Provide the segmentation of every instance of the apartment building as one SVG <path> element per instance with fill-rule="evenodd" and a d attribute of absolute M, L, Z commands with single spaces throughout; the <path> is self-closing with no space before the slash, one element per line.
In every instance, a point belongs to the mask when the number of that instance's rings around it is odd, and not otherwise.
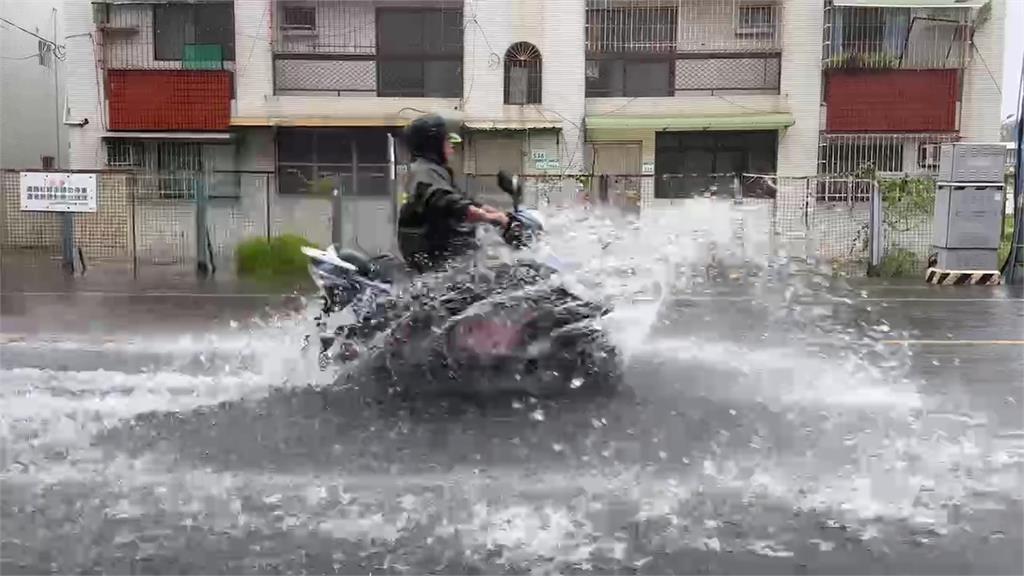
<path fill-rule="evenodd" d="M 1006 0 L 832 0 L 824 6 L 822 75 L 823 79 L 821 135 L 818 172 L 825 174 L 854 174 L 868 168 L 887 174 L 913 174 L 937 171 L 941 143 L 963 139 L 979 142 L 999 142 L 1000 95 L 999 80 L 1002 76 Z"/>
<path fill-rule="evenodd" d="M 1004 0 L 518 0 L 509 2 L 462 0 L 69 0 L 67 6 L 69 119 L 91 121 L 71 129 L 72 168 L 117 167 L 154 171 L 160 193 L 189 195 L 202 185 L 209 194 L 240 199 L 270 189 L 281 198 L 275 218 L 322 230 L 324 194 L 339 190 L 361 223 L 388 218 L 390 161 L 403 159 L 391 136 L 407 121 L 423 111 L 441 112 L 463 119 L 465 140 L 454 170 L 470 189 L 485 189 L 499 168 L 537 176 L 606 174 L 620 193 L 656 202 L 706 191 L 722 174 L 751 173 L 798 177 L 855 171 L 867 163 L 884 172 L 934 169 L 934 144 L 958 138 L 996 141 L 999 128 L 999 106 Z M 370 243 L 381 246 L 391 241 L 383 235 Z M 196 172 L 216 175 L 197 182 Z"/>

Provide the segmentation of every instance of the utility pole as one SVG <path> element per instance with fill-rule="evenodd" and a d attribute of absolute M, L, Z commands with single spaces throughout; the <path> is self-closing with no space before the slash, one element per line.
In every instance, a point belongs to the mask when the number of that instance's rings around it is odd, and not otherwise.
<path fill-rule="evenodd" d="M 51 57 L 50 61 L 53 67 L 55 114 L 54 120 L 55 128 L 55 166 L 58 171 L 64 169 L 61 138 L 61 127 L 63 119 L 60 103 L 60 94 L 58 56 L 58 22 L 59 12 L 55 6 L 51 11 L 53 22 L 53 40 L 50 47 Z M 66 273 L 73 274 L 75 270 L 74 257 L 75 248 L 74 243 L 74 214 L 70 212 L 61 213 L 62 221 L 62 253 L 63 267 Z"/>
<path fill-rule="evenodd" d="M 1014 230 L 1009 254 L 1002 272 L 1005 284 L 1024 285 L 1024 168 L 1024 150 L 1022 150 L 1022 141 L 1024 141 L 1024 77 L 1021 77 L 1018 97 L 1018 106 L 1014 140 L 1016 144 L 1015 157 L 1015 170 L 1013 204 L 1014 208 L 1013 222 Z M 1022 74 L 1024 74 L 1024 62 L 1022 62 Z"/>

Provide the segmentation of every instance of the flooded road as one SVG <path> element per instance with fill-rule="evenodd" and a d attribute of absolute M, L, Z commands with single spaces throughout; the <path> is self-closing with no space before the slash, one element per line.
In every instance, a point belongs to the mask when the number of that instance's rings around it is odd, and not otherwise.
<path fill-rule="evenodd" d="M 1022 573 L 1024 458 L 1024 345 L 1020 344 L 1024 300 L 1002 288 L 931 289 L 923 286 L 792 289 L 792 285 L 757 290 L 726 282 L 673 294 L 660 304 L 625 305 L 615 330 L 627 350 L 626 387 L 618 397 L 603 402 L 529 403 L 487 410 L 461 405 L 424 407 L 367 406 L 358 390 L 339 388 L 298 345 L 309 324 L 272 297 L 189 294 L 3 294 L 2 387 L 2 567 L 3 574 L 38 573 L 829 573 Z M 629 331 L 652 318 L 642 339 Z"/>

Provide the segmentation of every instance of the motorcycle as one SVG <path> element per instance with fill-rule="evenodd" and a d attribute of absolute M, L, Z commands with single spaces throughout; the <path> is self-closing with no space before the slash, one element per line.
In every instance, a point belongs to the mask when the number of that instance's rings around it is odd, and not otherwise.
<path fill-rule="evenodd" d="M 310 271 L 321 290 L 324 306 L 316 322 L 323 328 L 327 316 L 347 309 L 350 322 L 333 331 L 321 331 L 321 367 L 331 362 L 329 351 L 340 339 L 343 349 L 374 342 L 360 369 L 346 377 L 367 377 L 372 383 L 384 386 L 391 395 L 466 395 L 475 397 L 508 394 L 523 394 L 537 397 L 610 392 L 617 387 L 620 374 L 619 355 L 596 322 L 612 311 L 608 306 L 578 296 L 556 280 L 562 265 L 555 257 L 540 258 L 528 251 L 544 231 L 544 221 L 538 212 L 520 207 L 523 188 L 518 178 L 503 172 L 498 175 L 498 186 L 512 197 L 513 207 L 501 237 L 515 257 L 483 268 L 457 268 L 432 279 L 425 287 L 408 289 L 402 298 L 397 298 L 399 279 L 390 257 L 371 259 L 352 251 L 304 249 L 310 260 Z"/>
<path fill-rule="evenodd" d="M 339 250 L 334 244 L 324 250 L 308 246 L 300 249 L 309 260 L 307 270 L 320 292 L 321 306 L 314 319 L 320 345 L 318 363 L 321 370 L 326 370 L 333 360 L 346 361 L 356 357 L 359 343 L 386 327 L 385 305 L 396 296 L 395 282 L 403 276 L 403 267 L 400 261 L 387 254 L 371 258 L 354 250 Z M 337 321 L 331 323 L 332 315 Z M 308 335 L 304 344 L 308 346 Z"/>

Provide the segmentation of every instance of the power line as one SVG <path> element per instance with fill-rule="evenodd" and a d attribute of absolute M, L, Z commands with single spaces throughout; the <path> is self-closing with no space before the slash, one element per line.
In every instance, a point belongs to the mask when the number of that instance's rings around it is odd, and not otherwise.
<path fill-rule="evenodd" d="M 0 59 L 10 61 L 21 61 L 39 57 L 42 56 L 42 52 L 20 57 L 0 57 Z"/>
<path fill-rule="evenodd" d="M 21 31 L 34 37 L 43 42 L 53 50 L 55 57 L 59 60 L 63 61 L 66 54 L 66 47 L 62 45 L 58 45 L 53 41 L 43 37 L 5 18 L 0 17 L 0 22 L 3 22 Z"/>
<path fill-rule="evenodd" d="M 38 39 L 50 44 L 54 44 L 52 41 L 41 36 L 36 33 L 30 31 L 7 19 L 0 16 L 0 21 L 4 22 Z"/>
<path fill-rule="evenodd" d="M 997 91 L 1001 96 L 1002 90 L 997 80 L 993 74 L 982 54 L 982 53 L 973 40 L 971 40 L 970 44 L 973 49 L 980 60 L 989 77 L 992 81 Z"/>

